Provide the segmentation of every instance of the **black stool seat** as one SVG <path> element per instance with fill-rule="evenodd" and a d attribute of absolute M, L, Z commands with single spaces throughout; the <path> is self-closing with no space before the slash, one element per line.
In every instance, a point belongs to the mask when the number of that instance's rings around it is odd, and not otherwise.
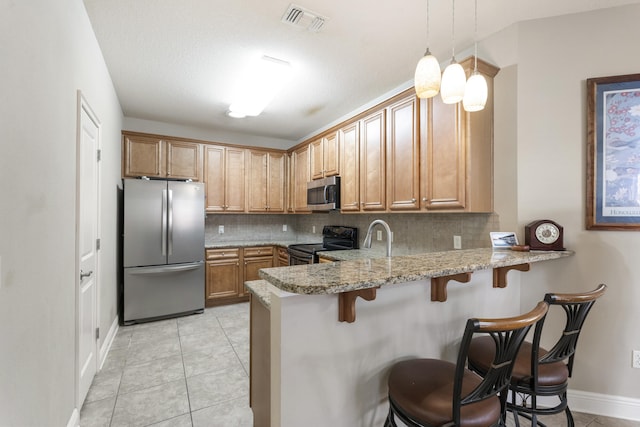
<path fill-rule="evenodd" d="M 435 426 L 442 425 L 453 421 L 452 410 L 452 402 L 456 365 L 452 363 L 436 359 L 413 359 L 400 362 L 393 366 L 388 380 L 389 393 L 393 398 L 393 402 L 402 408 L 406 414 L 413 418 Z M 493 395 L 488 398 L 461 408 L 460 421 L 460 427 L 483 427 L 493 425 L 501 414 L 501 404 L 497 395 Z M 483 378 L 468 370 L 464 373 L 462 385 L 462 395 L 466 396 L 481 384 Z"/>

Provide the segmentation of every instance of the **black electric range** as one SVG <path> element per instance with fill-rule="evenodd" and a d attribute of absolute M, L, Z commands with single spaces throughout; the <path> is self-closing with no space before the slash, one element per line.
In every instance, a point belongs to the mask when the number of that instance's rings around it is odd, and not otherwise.
<path fill-rule="evenodd" d="M 342 250 L 358 249 L 358 229 L 354 227 L 338 226 L 323 226 L 323 239 L 322 243 L 301 244 L 290 245 L 288 248 L 289 258 L 289 265 L 311 264 L 319 262 L 317 252 L 323 251 Z"/>

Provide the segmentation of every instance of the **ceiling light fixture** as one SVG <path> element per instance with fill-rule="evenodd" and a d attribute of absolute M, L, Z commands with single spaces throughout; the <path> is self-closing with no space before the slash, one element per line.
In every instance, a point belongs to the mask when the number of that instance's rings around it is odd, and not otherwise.
<path fill-rule="evenodd" d="M 472 112 L 479 111 L 484 109 L 488 96 L 488 89 L 486 79 L 478 72 L 477 65 L 477 0 L 475 0 L 475 18 L 474 41 L 474 71 L 467 81 L 463 101 L 463 106 L 465 111 Z"/>
<path fill-rule="evenodd" d="M 434 96 L 439 92 L 441 83 L 441 70 L 438 60 L 430 53 L 429 44 L 429 0 L 427 0 L 427 47 L 424 55 L 419 61 L 416 67 L 414 78 L 414 85 L 418 98 L 430 98 Z"/>
<path fill-rule="evenodd" d="M 441 87 L 440 89 L 441 93 L 442 101 L 447 104 L 453 104 L 459 102 L 463 99 L 466 85 L 466 75 L 462 67 L 455 59 L 455 0 L 452 0 L 452 57 L 450 65 L 447 66 L 442 76 Z"/>
<path fill-rule="evenodd" d="M 240 118 L 259 115 L 273 99 L 282 88 L 290 76 L 292 71 L 288 62 L 267 56 L 263 56 L 257 63 L 246 78 L 241 94 L 238 97 L 229 107 L 227 114 L 229 117 Z"/>

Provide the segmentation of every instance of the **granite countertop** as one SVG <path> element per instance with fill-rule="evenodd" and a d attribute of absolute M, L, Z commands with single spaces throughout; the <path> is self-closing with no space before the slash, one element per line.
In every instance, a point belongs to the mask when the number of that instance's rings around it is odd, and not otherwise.
<path fill-rule="evenodd" d="M 264 280 L 245 281 L 245 286 L 249 289 L 253 296 L 257 298 L 266 308 L 270 308 L 270 299 L 271 295 L 268 289 L 269 283 Z"/>
<path fill-rule="evenodd" d="M 522 252 L 507 250 L 494 250 L 490 248 L 458 250 L 392 257 L 355 259 L 338 262 L 261 269 L 258 275 L 278 288 L 288 292 L 302 294 L 331 294 L 420 280 L 462 273 L 557 259 L 574 255 L 574 251 L 538 251 Z M 352 256 L 366 256 L 362 249 L 351 251 L 334 251 L 330 253 L 353 252 Z M 322 254 L 328 258 L 329 251 Z"/>
<path fill-rule="evenodd" d="M 379 246 L 369 249 L 363 249 L 365 248 L 349 250 L 325 251 L 318 252 L 319 256 L 328 260 L 335 261 L 349 261 L 363 259 L 369 259 L 386 258 L 386 247 Z M 392 256 L 403 255 L 412 255 L 409 253 L 404 253 L 401 251 L 392 251 Z"/>
<path fill-rule="evenodd" d="M 249 240 L 227 241 L 219 241 L 205 240 L 205 249 L 233 248 L 240 248 L 258 246 L 277 246 L 281 247 L 286 248 L 290 245 L 300 243 L 294 240 L 276 240 L 270 241 L 262 239 L 263 240 Z"/>

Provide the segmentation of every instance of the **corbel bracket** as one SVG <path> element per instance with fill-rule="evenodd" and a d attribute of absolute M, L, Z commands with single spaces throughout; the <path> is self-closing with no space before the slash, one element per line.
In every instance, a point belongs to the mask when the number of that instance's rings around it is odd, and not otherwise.
<path fill-rule="evenodd" d="M 469 282 L 471 277 L 471 273 L 469 272 L 446 276 L 436 277 L 431 278 L 431 301 L 436 301 L 443 302 L 447 300 L 447 293 L 446 288 L 447 284 L 450 280 L 454 280 L 458 282 L 465 283 Z"/>
<path fill-rule="evenodd" d="M 524 264 L 512 265 L 513 266 L 498 267 L 493 269 L 493 288 L 505 288 L 507 285 L 507 281 L 506 277 L 508 272 L 511 270 L 516 270 L 525 272 L 530 270 L 530 266 L 529 262 Z"/>
<path fill-rule="evenodd" d="M 339 321 L 343 322 L 354 323 L 356 316 L 355 303 L 357 297 L 360 297 L 367 301 L 375 300 L 377 287 L 371 288 L 345 292 L 339 294 Z"/>

